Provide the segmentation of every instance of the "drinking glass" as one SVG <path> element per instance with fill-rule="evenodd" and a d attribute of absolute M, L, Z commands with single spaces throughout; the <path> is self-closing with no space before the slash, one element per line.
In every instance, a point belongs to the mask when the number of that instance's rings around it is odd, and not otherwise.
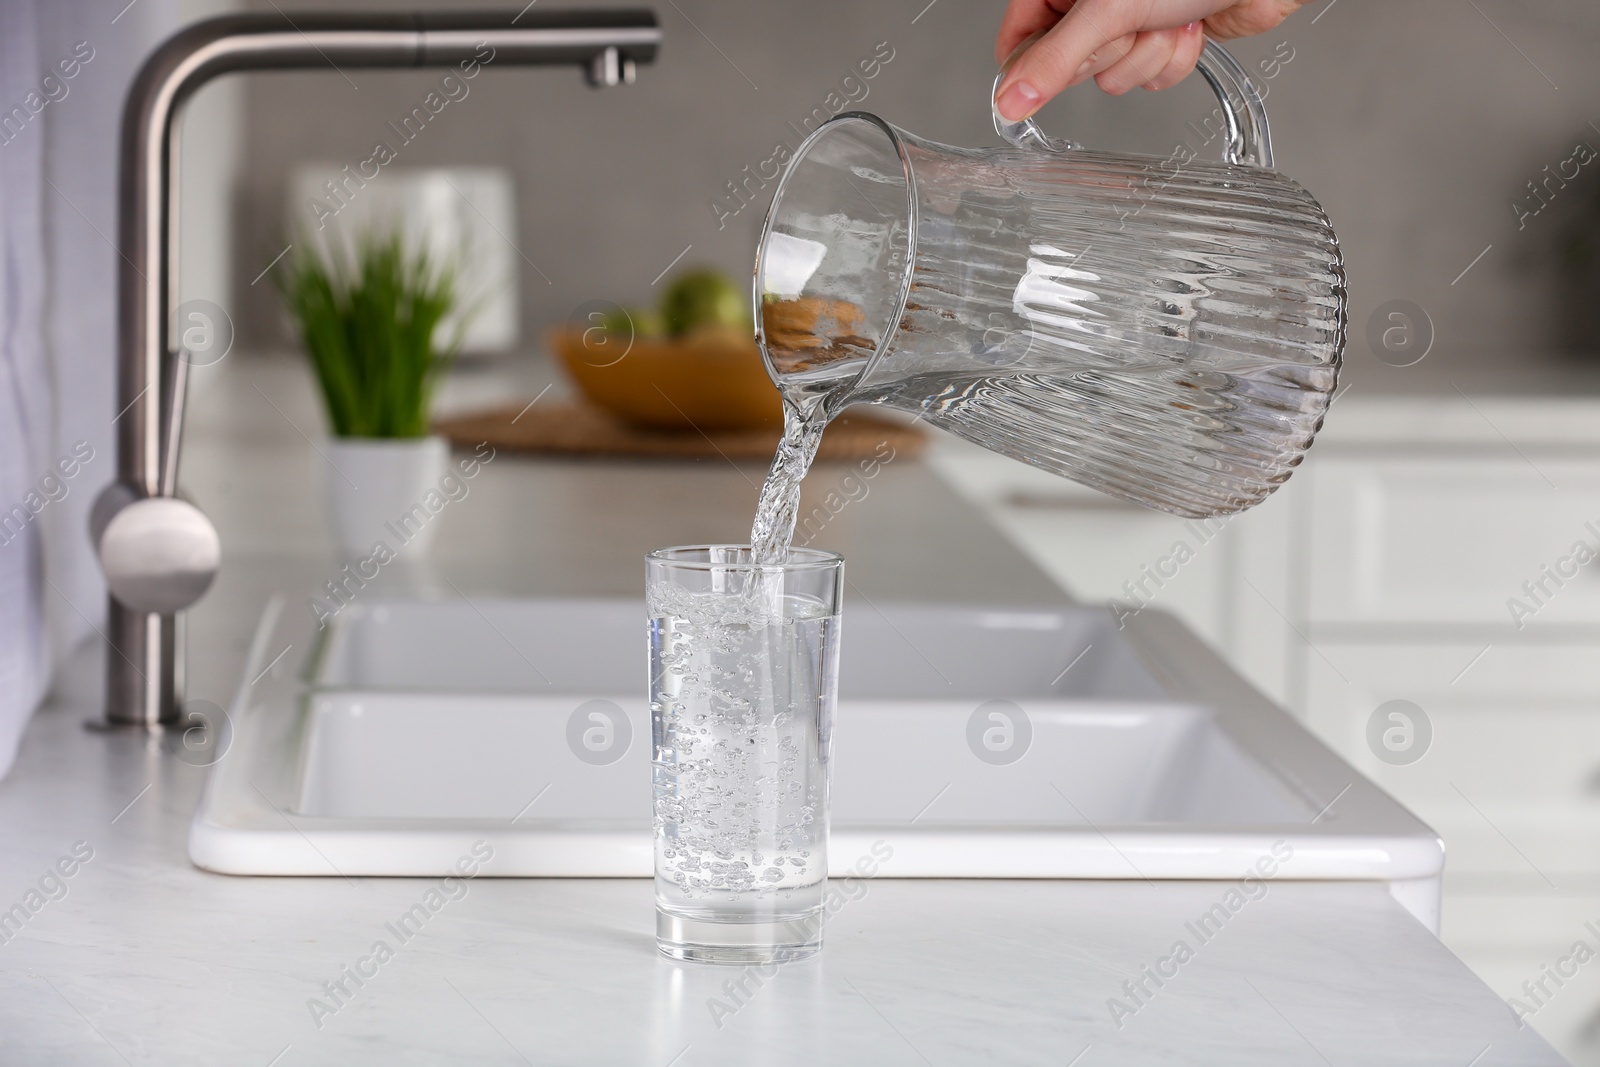
<path fill-rule="evenodd" d="M 747 546 L 703 545 L 661 549 L 647 555 L 646 601 L 649 616 L 657 946 L 674 959 L 758 964 L 803 958 L 821 949 L 827 867 L 829 755 L 836 691 L 843 558 L 831 552 L 795 547 L 781 564 L 755 564 Z"/>

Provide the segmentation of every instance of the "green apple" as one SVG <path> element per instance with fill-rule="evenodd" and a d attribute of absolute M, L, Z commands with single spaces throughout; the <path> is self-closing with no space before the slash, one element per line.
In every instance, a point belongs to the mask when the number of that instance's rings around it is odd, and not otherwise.
<path fill-rule="evenodd" d="M 733 280 L 715 270 L 694 270 L 678 276 L 663 295 L 660 306 L 660 319 L 668 334 L 677 337 L 706 326 L 719 326 L 750 329 L 751 320 L 743 292 Z"/>
<path fill-rule="evenodd" d="M 607 333 L 624 337 L 650 337 L 661 336 L 665 332 L 659 315 L 652 310 L 639 308 L 621 308 L 605 315 L 601 323 Z"/>

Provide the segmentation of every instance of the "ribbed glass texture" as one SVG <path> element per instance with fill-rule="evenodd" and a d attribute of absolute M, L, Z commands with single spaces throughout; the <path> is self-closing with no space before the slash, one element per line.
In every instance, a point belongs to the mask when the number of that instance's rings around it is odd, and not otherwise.
<path fill-rule="evenodd" d="M 1324 211 L 1301 186 L 1276 171 L 1251 165 L 1116 155 L 1074 149 L 1058 155 L 1019 147 L 976 151 L 945 147 L 862 119 L 836 121 L 846 151 L 828 151 L 826 126 L 785 181 L 801 205 L 806 190 L 838 185 L 838 166 L 855 195 L 838 196 L 829 211 L 787 211 L 781 190 L 769 226 L 829 248 L 798 298 L 848 304 L 866 258 L 899 279 L 906 302 L 897 322 L 857 322 L 852 332 L 881 350 L 872 361 L 835 338 L 817 338 L 809 350 L 820 358 L 795 363 L 813 393 L 826 381 L 830 408 L 863 401 L 904 409 L 977 444 L 1140 504 L 1186 516 L 1224 515 L 1257 504 L 1288 478 L 1319 430 L 1336 384 L 1345 333 L 1345 286 L 1340 249 Z M 862 150 L 875 132 L 883 141 L 876 157 Z M 910 271 L 901 267 L 914 225 Z M 849 255 L 833 247 L 848 233 Z"/>

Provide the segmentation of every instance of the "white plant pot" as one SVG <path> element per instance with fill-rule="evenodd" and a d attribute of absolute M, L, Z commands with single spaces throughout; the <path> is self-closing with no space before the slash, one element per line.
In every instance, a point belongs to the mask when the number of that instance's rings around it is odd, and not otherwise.
<path fill-rule="evenodd" d="M 324 480 L 327 513 L 338 546 L 345 557 L 362 558 L 369 557 L 380 542 L 393 554 L 416 557 L 426 553 L 439 528 L 440 483 L 447 470 L 449 451 L 445 438 L 431 436 L 422 438 L 331 438 L 322 448 L 328 462 Z"/>

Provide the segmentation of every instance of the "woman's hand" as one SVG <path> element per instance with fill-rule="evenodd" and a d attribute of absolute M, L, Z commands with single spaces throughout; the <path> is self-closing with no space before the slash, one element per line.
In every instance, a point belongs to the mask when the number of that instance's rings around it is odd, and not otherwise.
<path fill-rule="evenodd" d="M 1194 69 L 1207 35 L 1224 40 L 1261 33 L 1275 27 L 1306 0 L 1010 0 L 997 38 L 996 57 L 1002 63 L 1021 42 L 1038 31 L 1048 31 L 1015 62 L 998 97 L 1001 114 L 1012 122 L 1029 116 L 1059 92 L 1092 76 L 1105 92 L 1119 95 L 1139 86 L 1159 90 L 1178 83 Z"/>

